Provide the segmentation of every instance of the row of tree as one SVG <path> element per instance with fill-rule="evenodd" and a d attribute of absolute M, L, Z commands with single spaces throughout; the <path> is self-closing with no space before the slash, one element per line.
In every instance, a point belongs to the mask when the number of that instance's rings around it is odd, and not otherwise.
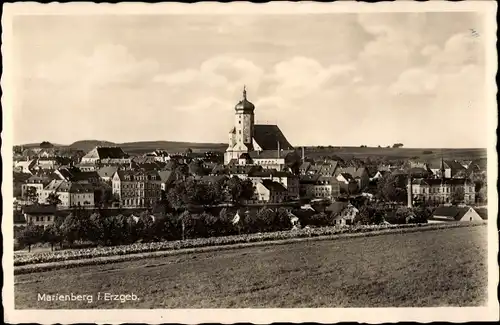
<path fill-rule="evenodd" d="M 16 237 L 19 244 L 31 250 L 31 246 L 38 243 L 49 243 L 53 249 L 56 244 L 62 246 L 64 242 L 71 246 L 76 242 L 89 242 L 95 245 L 111 246 L 139 242 L 147 242 L 169 240 L 175 240 L 224 236 L 245 233 L 252 233 L 285 230 L 292 228 L 289 212 L 283 208 L 275 210 L 263 208 L 254 213 L 243 213 L 238 217 L 224 208 L 217 216 L 206 212 L 196 213 L 185 211 L 177 215 L 169 214 L 158 216 L 153 216 L 146 212 L 136 217 L 120 215 L 112 216 L 104 216 L 95 212 L 90 215 L 86 210 L 76 210 L 63 219 L 57 219 L 53 225 L 45 227 L 29 224 L 24 228 L 20 230 Z"/>

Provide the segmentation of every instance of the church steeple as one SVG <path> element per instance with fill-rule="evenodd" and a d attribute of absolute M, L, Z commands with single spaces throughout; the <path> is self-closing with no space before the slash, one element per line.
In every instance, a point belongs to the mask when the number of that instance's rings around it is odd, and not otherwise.
<path fill-rule="evenodd" d="M 247 98 L 246 85 L 244 85 L 243 90 L 243 100 L 247 100 Z"/>

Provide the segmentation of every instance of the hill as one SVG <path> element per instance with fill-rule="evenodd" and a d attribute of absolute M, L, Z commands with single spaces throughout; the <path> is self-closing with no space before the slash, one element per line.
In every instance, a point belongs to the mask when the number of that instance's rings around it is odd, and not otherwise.
<path fill-rule="evenodd" d="M 194 151 L 224 151 L 228 144 L 208 143 L 176 142 L 177 141 L 141 141 L 135 142 L 115 143 L 107 141 L 91 140 L 83 140 L 72 143 L 69 147 L 73 149 L 78 149 L 86 151 L 89 151 L 97 146 L 119 146 L 126 152 L 132 154 L 143 154 L 158 149 L 174 152 L 182 152 L 189 148 L 190 148 Z"/>

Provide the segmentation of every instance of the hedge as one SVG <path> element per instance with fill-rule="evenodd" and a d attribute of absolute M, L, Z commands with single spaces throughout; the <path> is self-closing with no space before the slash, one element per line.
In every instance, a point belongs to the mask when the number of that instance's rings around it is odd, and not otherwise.
<path fill-rule="evenodd" d="M 275 244 L 280 244 L 304 240 L 346 238 L 364 236 L 370 236 L 389 233 L 400 233 L 469 226 L 485 225 L 481 223 L 419 224 L 395 225 L 360 226 L 336 228 L 331 227 L 303 229 L 254 234 L 194 239 L 190 240 L 143 243 L 111 247 L 106 247 L 26 254 L 14 254 L 15 274 L 45 271 L 54 269 L 119 262 L 143 258 L 153 255 L 160 256 L 181 253 L 197 252 L 209 250 L 231 249 L 241 247 L 254 246 L 250 243 Z"/>

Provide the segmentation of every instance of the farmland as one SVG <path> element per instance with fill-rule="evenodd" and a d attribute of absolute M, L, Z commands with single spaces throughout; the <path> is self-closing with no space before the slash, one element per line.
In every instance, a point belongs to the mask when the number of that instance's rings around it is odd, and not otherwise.
<path fill-rule="evenodd" d="M 86 266 L 75 269 L 22 275 L 15 276 L 15 298 L 16 308 L 181 308 L 296 307 L 384 307 L 477 306 L 485 304 L 487 282 L 486 261 L 487 234 L 485 225 L 431 231 L 323 241 L 293 243 L 284 245 L 272 245 L 215 252 L 196 253 L 95 266 Z M 140 300 L 122 303 L 118 301 L 68 302 L 59 301 L 45 302 L 37 301 L 37 294 L 88 294 L 97 297 L 98 292 L 110 292 L 116 294 L 136 294 Z"/>

